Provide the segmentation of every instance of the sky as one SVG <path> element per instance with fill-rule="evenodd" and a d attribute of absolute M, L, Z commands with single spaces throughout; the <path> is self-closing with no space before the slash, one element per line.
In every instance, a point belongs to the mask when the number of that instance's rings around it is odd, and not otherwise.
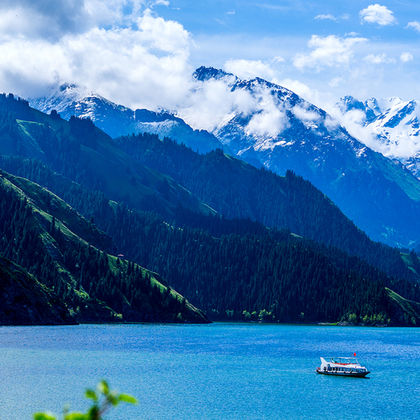
<path fill-rule="evenodd" d="M 80 84 L 116 102 L 133 107 L 176 109 L 191 101 L 194 84 L 191 75 L 196 67 L 204 65 L 222 68 L 244 78 L 259 76 L 289 88 L 315 104 L 326 108 L 344 94 L 362 98 L 399 96 L 405 99 L 420 99 L 420 3 L 414 0 L 374 1 L 319 0 L 315 1 L 291 0 L 230 0 L 36 0 L 0 0 L 0 91 L 11 92 L 24 97 L 42 96 L 55 85 L 66 82 Z"/>

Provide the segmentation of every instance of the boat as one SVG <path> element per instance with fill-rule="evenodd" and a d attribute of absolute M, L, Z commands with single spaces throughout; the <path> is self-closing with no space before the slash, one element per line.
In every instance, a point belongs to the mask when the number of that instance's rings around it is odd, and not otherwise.
<path fill-rule="evenodd" d="M 329 375 L 339 376 L 358 377 L 364 377 L 370 373 L 367 368 L 361 365 L 355 357 L 332 357 L 326 358 L 320 357 L 321 361 L 321 366 L 316 368 L 316 372 L 320 374 Z"/>

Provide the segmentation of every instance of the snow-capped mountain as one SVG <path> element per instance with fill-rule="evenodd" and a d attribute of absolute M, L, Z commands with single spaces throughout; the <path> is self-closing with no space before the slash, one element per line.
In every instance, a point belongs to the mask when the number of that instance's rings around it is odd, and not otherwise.
<path fill-rule="evenodd" d="M 288 89 L 261 79 L 243 80 L 222 71 L 201 67 L 195 73 L 196 79 L 205 84 L 213 80 L 224 81 L 233 94 L 240 92 L 252 98 L 254 102 L 246 111 L 235 110 L 213 130 L 213 134 L 239 156 L 250 163 L 263 166 L 281 175 L 289 168 L 307 179 L 329 196 L 357 225 L 370 234 L 372 238 L 390 243 L 408 246 L 418 240 L 420 233 L 420 183 L 409 171 L 368 147 L 349 134 L 347 130 L 323 110 L 309 103 Z M 376 101 L 370 101 L 366 111 L 367 117 L 374 121 L 381 112 Z"/>
<path fill-rule="evenodd" d="M 89 118 L 100 128 L 112 137 L 141 133 L 157 134 L 160 138 L 169 137 L 176 141 L 182 143 L 196 151 L 204 153 L 224 146 L 211 134 L 203 130 L 194 130 L 181 119 L 168 112 L 156 112 L 143 109 L 133 110 L 124 106 L 116 104 L 99 95 L 84 88 L 73 84 L 65 84 L 54 90 L 46 97 L 31 99 L 29 104 L 45 113 L 55 109 L 64 119 L 68 119 L 73 115 L 83 118 Z"/>
<path fill-rule="evenodd" d="M 405 101 L 397 97 L 390 98 L 385 100 L 379 101 L 373 98 L 368 101 L 361 102 L 354 98 L 348 96 L 341 99 L 339 106 L 345 117 L 349 113 L 359 110 L 362 114 L 362 118 L 355 120 L 365 131 L 365 139 L 372 148 L 388 157 L 399 161 L 411 171 L 414 175 L 420 179 L 420 104 L 417 100 Z M 372 102 L 376 105 L 374 111 L 372 108 Z"/>

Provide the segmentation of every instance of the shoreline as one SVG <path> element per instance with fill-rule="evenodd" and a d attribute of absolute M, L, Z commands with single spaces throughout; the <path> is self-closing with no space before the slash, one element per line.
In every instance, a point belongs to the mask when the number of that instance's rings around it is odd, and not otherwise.
<path fill-rule="evenodd" d="M 304 323 L 282 322 L 235 321 L 229 320 L 217 320 L 205 323 L 183 322 L 148 322 L 144 321 L 134 322 L 105 322 L 67 323 L 59 324 L 55 323 L 47 324 L 0 324 L 0 328 L 13 327 L 59 327 L 66 326 L 70 327 L 85 326 L 91 325 L 96 326 L 108 325 L 111 326 L 134 325 L 176 326 L 208 326 L 220 324 L 224 324 L 239 325 L 243 326 L 247 325 L 274 326 L 291 326 L 302 327 L 306 326 L 321 327 L 347 327 L 370 328 L 415 328 L 419 326 L 415 325 L 397 325 L 375 324 L 371 325 L 365 324 L 353 324 L 346 322 L 322 322 Z"/>

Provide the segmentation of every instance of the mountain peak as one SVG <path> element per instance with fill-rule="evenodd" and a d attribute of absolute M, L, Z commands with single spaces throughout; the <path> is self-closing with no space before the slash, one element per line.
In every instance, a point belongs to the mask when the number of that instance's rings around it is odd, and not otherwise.
<path fill-rule="evenodd" d="M 365 118 L 364 123 L 368 124 L 375 120 L 382 112 L 380 107 L 376 98 L 370 98 L 364 101 L 362 101 L 350 95 L 347 95 L 339 99 L 338 107 L 340 108 L 341 112 L 346 113 L 350 111 L 355 111 L 355 110 L 363 112 Z"/>
<path fill-rule="evenodd" d="M 70 90 L 74 90 L 79 88 L 79 85 L 78 85 L 74 83 L 64 83 L 60 85 L 59 84 L 58 90 L 61 92 L 69 91 Z"/>
<path fill-rule="evenodd" d="M 339 102 L 340 108 L 344 111 L 348 111 L 356 109 L 363 110 L 365 110 L 365 104 L 361 101 L 350 95 L 345 95 L 347 96 L 341 97 Z"/>
<path fill-rule="evenodd" d="M 193 76 L 196 80 L 201 81 L 205 81 L 210 79 L 214 79 L 218 80 L 228 76 L 237 78 L 231 73 L 225 72 L 224 70 L 211 67 L 202 66 L 198 68 L 197 68 L 193 74 Z"/>

